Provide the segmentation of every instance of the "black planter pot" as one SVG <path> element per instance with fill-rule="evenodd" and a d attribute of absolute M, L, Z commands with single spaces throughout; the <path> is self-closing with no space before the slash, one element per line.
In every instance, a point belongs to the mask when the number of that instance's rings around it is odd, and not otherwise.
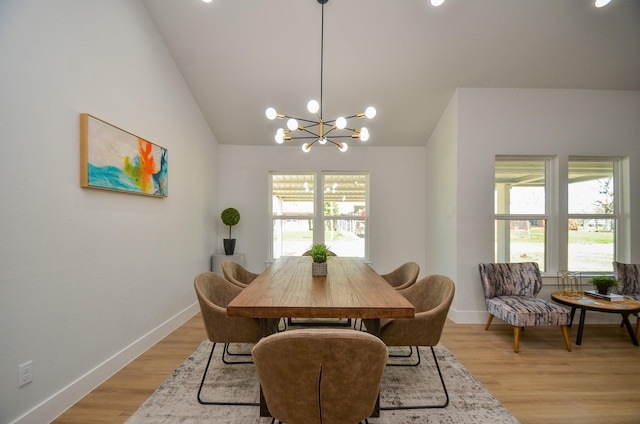
<path fill-rule="evenodd" d="M 225 254 L 228 255 L 233 255 L 235 250 L 236 240 L 237 239 L 223 239 Z"/>

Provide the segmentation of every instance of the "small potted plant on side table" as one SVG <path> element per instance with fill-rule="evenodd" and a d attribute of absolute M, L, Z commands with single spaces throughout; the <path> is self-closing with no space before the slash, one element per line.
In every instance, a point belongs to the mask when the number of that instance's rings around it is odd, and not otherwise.
<path fill-rule="evenodd" d="M 606 276 L 595 276 L 591 278 L 591 282 L 597 290 L 599 294 L 606 295 L 610 293 L 612 287 L 617 287 L 618 285 L 617 281 L 614 277 Z"/>
<path fill-rule="evenodd" d="M 329 248 L 324 244 L 319 243 L 312 245 L 310 253 L 313 261 L 312 264 L 312 276 L 327 276 L 327 258 L 329 254 Z"/>

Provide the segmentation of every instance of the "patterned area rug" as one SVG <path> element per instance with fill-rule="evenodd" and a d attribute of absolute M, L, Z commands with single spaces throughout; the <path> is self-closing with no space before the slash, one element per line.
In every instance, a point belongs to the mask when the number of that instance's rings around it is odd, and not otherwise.
<path fill-rule="evenodd" d="M 126 422 L 126 424 L 164 424 L 185 423 L 190 424 L 205 423 L 228 424 L 268 424 L 272 419 L 259 417 L 259 408 L 255 406 L 221 406 L 201 405 L 197 400 L 197 391 L 212 345 L 209 341 L 204 341 L 199 347 L 156 391 Z M 435 347 L 438 360 L 450 397 L 450 404 L 445 409 L 382 410 L 379 418 L 369 418 L 369 424 L 392 424 L 417 423 L 512 424 L 518 422 L 443 345 Z M 381 391 L 381 406 L 411 405 L 443 402 L 445 398 L 430 349 L 421 347 L 422 363 L 417 367 L 387 367 L 383 376 Z M 203 400 L 243 402 L 259 402 L 259 384 L 253 365 L 224 365 L 221 360 L 222 344 L 217 344 L 202 394 Z M 251 345 L 231 345 L 231 352 L 250 352 Z M 390 352 L 403 353 L 393 347 Z"/>

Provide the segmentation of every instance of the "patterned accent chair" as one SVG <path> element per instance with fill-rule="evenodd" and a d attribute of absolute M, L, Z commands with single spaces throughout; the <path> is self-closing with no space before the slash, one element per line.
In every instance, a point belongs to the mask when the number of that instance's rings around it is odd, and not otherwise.
<path fill-rule="evenodd" d="M 527 262 L 523 263 L 489 263 L 479 264 L 479 270 L 487 308 L 489 316 L 484 330 L 488 330 L 494 316 L 514 326 L 514 352 L 519 352 L 519 344 L 520 330 L 527 326 L 560 325 L 567 350 L 571 352 L 571 345 L 568 334 L 567 327 L 570 322 L 570 314 L 568 310 L 560 306 L 542 299 L 535 298 L 542 288 L 542 280 L 538 265 L 534 262 Z"/>
<path fill-rule="evenodd" d="M 627 264 L 614 261 L 613 266 L 614 275 L 618 283 L 618 292 L 623 295 L 630 297 L 637 301 L 640 301 L 640 264 Z M 636 330 L 636 337 L 640 337 L 640 316 L 636 315 L 637 319 Z"/>

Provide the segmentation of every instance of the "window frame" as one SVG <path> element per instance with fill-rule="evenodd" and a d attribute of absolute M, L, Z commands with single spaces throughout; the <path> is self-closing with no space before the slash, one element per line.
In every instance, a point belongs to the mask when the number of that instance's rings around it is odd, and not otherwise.
<path fill-rule="evenodd" d="M 545 270 L 540 272 L 546 276 L 556 276 L 559 271 L 568 270 L 569 256 L 569 244 L 568 240 L 569 220 L 573 218 L 586 219 L 609 219 L 614 220 L 614 260 L 628 255 L 628 250 L 629 226 L 626 219 L 628 198 L 628 159 L 616 156 L 567 156 L 561 158 L 557 156 L 503 155 L 495 155 L 494 162 L 494 204 L 495 202 L 495 177 L 496 165 L 498 161 L 528 161 L 543 160 L 547 161 L 545 179 L 545 208 L 546 224 L 545 247 Z M 578 161 L 599 162 L 613 162 L 613 200 L 614 214 L 569 214 L 569 163 Z M 494 207 L 494 213 L 493 226 L 499 220 L 513 220 L 542 219 L 542 215 L 530 214 L 497 214 Z M 580 272 L 583 276 L 602 275 L 602 271 L 585 270 Z M 494 246 L 498 242 L 494 227 Z"/>
<path fill-rule="evenodd" d="M 275 224 L 277 220 L 296 219 L 311 220 L 313 228 L 313 232 L 312 243 L 324 243 L 326 239 L 325 234 L 326 222 L 333 220 L 353 220 L 365 222 L 364 245 L 364 260 L 369 261 L 369 246 L 370 198 L 370 182 L 371 180 L 369 171 L 269 171 L 268 186 L 268 210 L 269 232 L 268 261 L 274 261 L 274 244 L 273 240 Z M 313 196 L 313 213 L 310 215 L 290 215 L 279 217 L 273 215 L 273 185 L 274 175 L 313 175 L 314 179 Z M 332 215 L 325 215 L 324 210 L 325 198 L 324 187 L 324 180 L 326 175 L 362 175 L 365 179 L 365 216 L 344 215 L 342 214 Z"/>

